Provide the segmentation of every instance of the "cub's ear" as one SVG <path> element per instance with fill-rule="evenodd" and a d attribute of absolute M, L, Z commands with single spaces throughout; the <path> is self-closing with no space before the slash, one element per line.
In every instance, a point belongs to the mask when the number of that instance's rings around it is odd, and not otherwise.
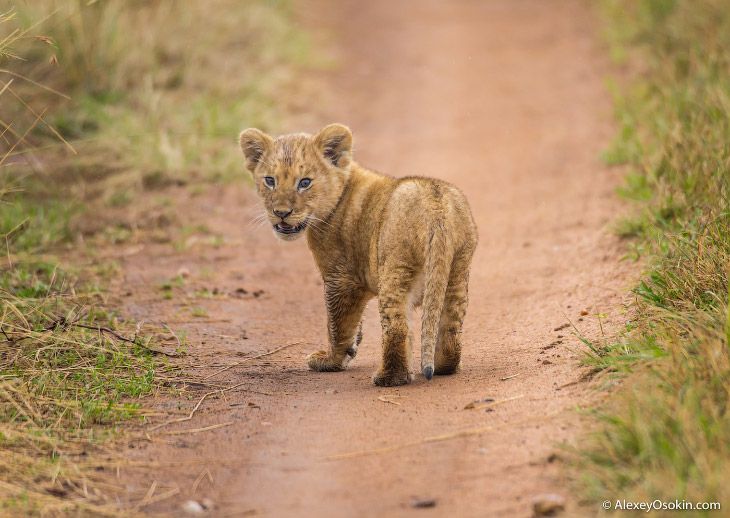
<path fill-rule="evenodd" d="M 255 128 L 249 128 L 240 133 L 239 142 L 245 158 L 247 168 L 252 174 L 265 152 L 269 150 L 273 145 L 273 139 L 265 133 Z"/>
<path fill-rule="evenodd" d="M 350 165 L 352 152 L 352 134 L 349 128 L 341 124 L 330 124 L 322 129 L 314 138 L 315 145 L 327 161 L 339 168 L 345 169 Z"/>

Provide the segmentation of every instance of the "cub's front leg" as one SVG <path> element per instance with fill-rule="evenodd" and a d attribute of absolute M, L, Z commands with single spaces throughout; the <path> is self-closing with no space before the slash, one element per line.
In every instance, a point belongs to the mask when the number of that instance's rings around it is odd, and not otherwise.
<path fill-rule="evenodd" d="M 328 317 L 329 351 L 323 350 L 310 354 L 307 360 L 309 368 L 316 371 L 342 371 L 355 355 L 361 338 L 360 324 L 363 311 L 368 300 L 367 291 L 352 286 L 352 283 L 340 281 L 325 281 L 325 299 Z"/>

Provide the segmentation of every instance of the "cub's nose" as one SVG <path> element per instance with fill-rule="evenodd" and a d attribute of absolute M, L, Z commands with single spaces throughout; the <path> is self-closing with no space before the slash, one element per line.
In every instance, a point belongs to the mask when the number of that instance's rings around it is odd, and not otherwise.
<path fill-rule="evenodd" d="M 276 216 L 281 218 L 282 219 L 283 219 L 289 216 L 293 211 L 292 209 L 274 209 L 273 212 Z"/>

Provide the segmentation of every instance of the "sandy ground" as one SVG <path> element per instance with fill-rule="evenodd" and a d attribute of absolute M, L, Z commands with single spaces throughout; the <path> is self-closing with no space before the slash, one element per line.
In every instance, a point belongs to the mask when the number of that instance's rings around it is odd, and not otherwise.
<path fill-rule="evenodd" d="M 162 321 L 187 334 L 190 357 L 209 374 L 230 365 L 184 401 L 161 401 L 161 407 L 189 410 L 206 390 L 240 384 L 236 389 L 206 399 L 192 420 L 150 431 L 151 441 L 130 444 L 129 459 L 158 463 L 157 469 L 122 469 L 118 477 L 131 494 L 144 494 L 154 479 L 157 496 L 177 486 L 179 494 L 143 508 L 177 515 L 186 499 L 212 499 L 211 516 L 530 516 L 535 496 L 552 492 L 567 498 L 568 514 L 593 514 L 593 509 L 577 509 L 561 460 L 561 444 L 574 442 L 582 427 L 575 409 L 597 398 L 578 363 L 584 349 L 568 322 L 592 339 L 619 327 L 629 265 L 620 262 L 620 246 L 608 228 L 619 206 L 612 192 L 619 179 L 599 162 L 599 154 L 612 135 L 610 99 L 603 85 L 607 69 L 595 22 L 586 2 L 553 0 L 451 1 L 299 2 L 298 14 L 336 54 L 340 66 L 311 79 L 324 93 L 305 102 L 286 101 L 301 108 L 280 130 L 311 130 L 334 120 L 349 124 L 355 135 L 355 158 L 364 165 L 396 176 L 416 174 L 443 178 L 462 188 L 469 198 L 481 236 L 472 269 L 461 373 L 399 388 L 376 388 L 370 380 L 379 360 L 380 330 L 375 303 L 366 312 L 364 340 L 357 358 L 344 373 L 308 372 L 303 357 L 322 346 L 326 336 L 322 285 L 304 240 L 289 244 L 276 241 L 269 228 L 251 224 L 259 209 L 253 193 L 246 186 L 213 188 L 195 196 L 181 189 L 176 195 L 182 218 L 224 237 L 218 246 L 192 241 L 178 252 L 168 244 L 148 244 L 123 258 L 125 313 L 131 317 Z M 181 271 L 190 274 L 171 300 L 165 300 L 158 286 Z M 294 344 L 263 359 L 243 360 L 289 344 Z M 471 402 L 488 398 L 495 402 L 466 409 Z M 190 301 L 203 288 L 216 294 Z M 220 428 L 191 434 L 187 431 L 220 424 Z"/>

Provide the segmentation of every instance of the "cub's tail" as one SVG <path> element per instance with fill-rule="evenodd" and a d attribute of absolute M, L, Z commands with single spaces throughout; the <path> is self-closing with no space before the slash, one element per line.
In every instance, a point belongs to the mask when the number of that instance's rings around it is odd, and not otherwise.
<path fill-rule="evenodd" d="M 453 257 L 453 247 L 443 219 L 438 217 L 433 223 L 431 227 L 425 255 L 424 276 L 425 280 L 424 285 L 421 338 L 421 367 L 423 375 L 429 380 L 433 377 L 435 348 L 438 337 L 439 326 Z"/>

